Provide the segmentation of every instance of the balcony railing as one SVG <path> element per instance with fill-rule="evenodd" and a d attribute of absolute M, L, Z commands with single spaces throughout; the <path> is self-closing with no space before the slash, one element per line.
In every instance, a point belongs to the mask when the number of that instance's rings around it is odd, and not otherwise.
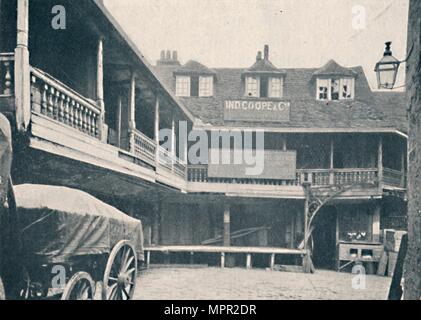
<path fill-rule="evenodd" d="M 155 141 L 154 141 L 141 132 L 137 130 L 133 131 L 134 137 L 134 151 L 135 155 L 150 165 L 155 166 L 156 158 L 156 145 Z"/>
<path fill-rule="evenodd" d="M 297 170 L 296 176 L 296 180 L 282 180 L 252 179 L 214 178 L 208 176 L 208 167 L 204 165 L 200 166 L 188 166 L 188 181 L 192 182 L 209 183 L 241 184 L 258 185 L 289 186 L 300 186 L 304 182 L 308 182 L 315 186 L 343 185 L 360 184 L 378 184 L 378 169 L 336 169 L 332 170 L 328 169 L 317 169 L 313 170 L 301 169 Z"/>
<path fill-rule="evenodd" d="M 0 53 L 0 96 L 9 96 L 13 95 L 13 78 L 14 58 L 14 54 L 12 53 Z"/>
<path fill-rule="evenodd" d="M 159 157 L 158 159 L 160 167 L 164 168 L 168 171 L 172 172 L 178 176 L 186 180 L 187 165 L 177 157 L 172 154 L 172 153 L 165 149 L 160 146 L 159 149 Z"/>
<path fill-rule="evenodd" d="M 32 111 L 46 116 L 76 129 L 93 137 L 98 137 L 99 131 L 99 120 L 101 116 L 101 111 L 94 101 L 89 100 L 51 76 L 35 68 L 31 68 L 32 101 L 31 106 Z"/>

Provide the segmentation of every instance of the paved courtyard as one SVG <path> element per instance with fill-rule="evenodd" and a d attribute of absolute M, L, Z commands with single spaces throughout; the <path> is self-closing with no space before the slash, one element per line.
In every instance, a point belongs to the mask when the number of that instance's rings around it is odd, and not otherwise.
<path fill-rule="evenodd" d="M 235 269 L 203 268 L 190 269 L 186 268 L 152 268 L 141 273 L 138 280 L 135 299 L 146 300 L 199 300 L 203 299 L 214 300 L 222 300 L 226 299 L 241 300 L 253 299 L 258 300 L 286 300 L 291 299 L 304 300 L 337 299 L 342 300 L 346 299 L 359 300 L 381 300 L 386 299 L 391 279 L 386 277 L 366 276 L 366 290 L 357 290 L 352 288 L 352 279 L 353 275 L 328 271 L 319 271 L 315 274 L 291 273 L 275 271 Z"/>

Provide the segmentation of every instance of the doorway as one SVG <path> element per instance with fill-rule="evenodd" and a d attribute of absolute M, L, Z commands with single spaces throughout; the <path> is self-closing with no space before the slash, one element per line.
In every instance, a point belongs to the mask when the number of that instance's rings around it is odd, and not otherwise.
<path fill-rule="evenodd" d="M 315 218 L 313 223 L 314 227 L 313 236 L 313 262 L 316 268 L 333 270 L 335 268 L 336 254 L 336 240 L 337 218 L 337 212 L 335 207 L 330 206 L 321 209 L 321 210 Z"/>

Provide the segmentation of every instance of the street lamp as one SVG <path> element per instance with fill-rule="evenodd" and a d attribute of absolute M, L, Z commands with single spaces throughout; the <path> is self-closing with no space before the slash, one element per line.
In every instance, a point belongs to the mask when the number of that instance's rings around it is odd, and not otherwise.
<path fill-rule="evenodd" d="M 406 59 L 401 61 L 397 60 L 392 54 L 391 47 L 392 42 L 385 42 L 386 47 L 383 58 L 376 64 L 375 71 L 377 73 L 378 89 L 394 89 L 394 84 L 395 86 L 398 71 L 401 64 L 407 62 L 413 51 L 414 47 L 413 45 L 410 50 Z"/>
<path fill-rule="evenodd" d="M 377 73 L 378 89 L 393 89 L 395 84 L 399 67 L 402 61 L 397 60 L 392 54 L 391 47 L 392 42 L 386 42 L 386 47 L 383 58 L 376 64 L 375 71 Z"/>

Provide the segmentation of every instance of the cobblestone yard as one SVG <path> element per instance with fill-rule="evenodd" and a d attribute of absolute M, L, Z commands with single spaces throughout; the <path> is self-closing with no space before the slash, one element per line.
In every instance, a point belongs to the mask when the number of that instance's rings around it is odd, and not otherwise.
<path fill-rule="evenodd" d="M 138 280 L 135 299 L 142 300 L 168 300 L 172 299 L 179 300 L 198 300 L 202 299 L 217 300 L 231 299 L 236 300 L 246 300 L 250 299 L 261 300 L 286 300 L 290 299 L 305 300 L 349 299 L 356 300 L 382 300 L 386 299 L 391 279 L 386 277 L 366 276 L 366 290 L 356 290 L 352 288 L 352 274 L 340 273 L 329 271 L 319 271 L 315 274 L 291 273 L 274 271 L 258 270 L 207 268 L 188 269 L 178 268 L 153 268 L 142 272 Z"/>

